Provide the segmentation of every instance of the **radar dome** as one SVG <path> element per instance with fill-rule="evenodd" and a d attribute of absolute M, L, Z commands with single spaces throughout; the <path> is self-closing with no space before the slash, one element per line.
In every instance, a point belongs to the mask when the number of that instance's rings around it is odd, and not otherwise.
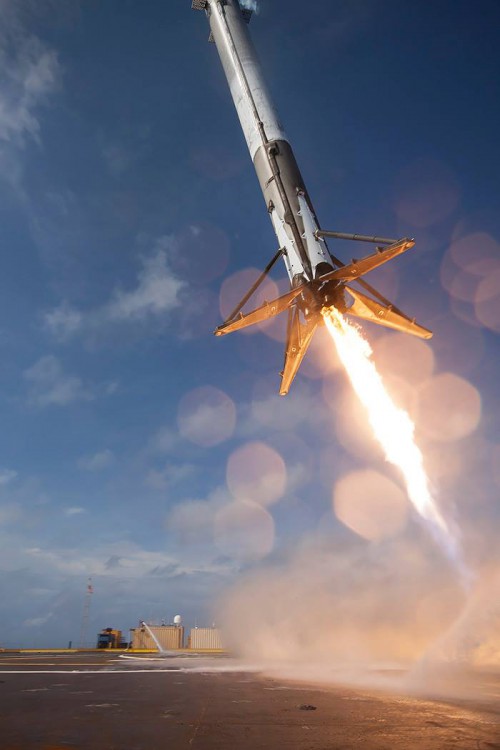
<path fill-rule="evenodd" d="M 175 615 L 174 618 L 173 623 L 174 621 L 174 625 L 180 625 L 182 621 L 182 619 L 181 615 Z"/>

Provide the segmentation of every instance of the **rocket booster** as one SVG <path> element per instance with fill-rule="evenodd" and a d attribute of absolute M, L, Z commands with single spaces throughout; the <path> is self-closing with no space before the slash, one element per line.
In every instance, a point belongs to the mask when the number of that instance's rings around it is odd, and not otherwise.
<path fill-rule="evenodd" d="M 285 263 L 290 280 L 294 286 L 317 277 L 334 268 L 323 241 L 314 237 L 314 231 L 318 230 L 304 183 L 291 146 L 267 89 L 254 46 L 248 32 L 249 11 L 243 13 L 238 0 L 208 0 L 203 5 L 207 13 L 211 32 L 210 39 L 215 42 L 266 204 L 280 247 L 286 248 Z M 305 235 L 306 221 L 310 225 Z"/>
<path fill-rule="evenodd" d="M 265 320 L 287 310 L 288 319 L 284 369 L 281 374 L 280 394 L 286 395 L 295 376 L 317 326 L 323 323 L 321 309 L 334 306 L 341 312 L 424 338 L 429 338 L 432 334 L 406 315 L 364 280 L 363 275 L 412 247 L 415 241 L 407 238 L 398 240 L 326 231 L 320 229 L 293 151 L 266 86 L 259 61 L 248 31 L 248 25 L 252 12 L 242 7 L 237 0 L 192 0 L 192 8 L 205 11 L 210 25 L 210 40 L 215 43 L 278 242 L 279 249 L 263 273 L 224 323 L 214 331 L 219 336 Z M 279 257 L 283 258 L 290 282 L 290 292 L 248 313 L 240 312 Z M 370 242 L 379 245 L 376 253 L 346 265 L 329 252 L 324 237 Z M 364 288 L 371 297 L 348 285 L 350 281 Z"/>

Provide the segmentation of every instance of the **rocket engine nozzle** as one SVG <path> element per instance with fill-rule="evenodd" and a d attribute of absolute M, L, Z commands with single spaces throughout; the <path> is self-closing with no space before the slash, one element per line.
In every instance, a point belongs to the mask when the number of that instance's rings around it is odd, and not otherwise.
<path fill-rule="evenodd" d="M 344 295 L 344 285 L 337 281 L 329 280 L 322 282 L 320 278 L 304 285 L 302 293 L 297 299 L 297 305 L 306 318 L 321 317 L 321 310 L 326 307 L 336 307 L 342 314 L 347 308 Z"/>

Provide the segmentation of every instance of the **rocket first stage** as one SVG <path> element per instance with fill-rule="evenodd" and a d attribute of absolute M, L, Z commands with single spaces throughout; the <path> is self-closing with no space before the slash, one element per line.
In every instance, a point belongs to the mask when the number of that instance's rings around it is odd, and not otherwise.
<path fill-rule="evenodd" d="M 320 230 L 312 205 L 292 149 L 266 87 L 256 53 L 247 30 L 252 12 L 240 6 L 238 0 L 192 0 L 192 8 L 205 11 L 210 25 L 210 40 L 216 45 L 278 242 L 279 249 L 259 278 L 222 325 L 214 333 L 219 336 L 265 320 L 287 310 L 288 318 L 284 368 L 281 374 L 280 395 L 286 395 L 290 387 L 317 326 L 323 323 L 322 309 L 334 306 L 340 312 L 424 338 L 430 338 L 432 333 L 415 322 L 360 277 L 414 246 L 414 240 L 406 238 L 398 240 Z M 280 256 L 284 260 L 291 287 L 288 293 L 245 314 L 241 311 Z M 370 242 L 378 246 L 374 254 L 345 265 L 329 252 L 324 237 Z M 347 286 L 348 282 L 356 282 L 364 291 Z"/>

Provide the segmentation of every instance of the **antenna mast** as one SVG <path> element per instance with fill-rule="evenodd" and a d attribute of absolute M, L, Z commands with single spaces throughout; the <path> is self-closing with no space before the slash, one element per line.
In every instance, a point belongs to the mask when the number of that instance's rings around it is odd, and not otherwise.
<path fill-rule="evenodd" d="M 87 583 L 84 601 L 82 616 L 80 635 L 79 648 L 85 648 L 88 626 L 89 615 L 90 609 L 91 597 L 93 593 L 92 579 L 93 578 L 89 577 Z"/>

